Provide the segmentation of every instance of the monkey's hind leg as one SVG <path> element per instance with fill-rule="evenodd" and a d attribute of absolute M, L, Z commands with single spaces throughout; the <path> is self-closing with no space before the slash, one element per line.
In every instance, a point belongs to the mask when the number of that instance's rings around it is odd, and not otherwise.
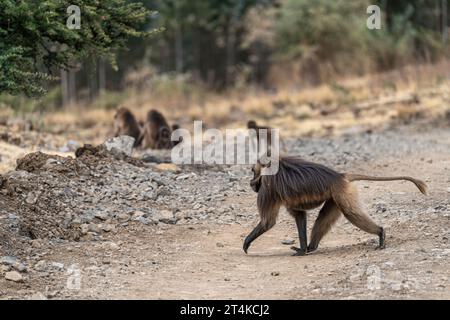
<path fill-rule="evenodd" d="M 357 194 L 356 188 L 350 185 L 347 185 L 343 192 L 339 194 L 334 196 L 336 202 L 338 206 L 341 210 L 346 218 L 354 225 L 364 231 L 379 236 L 379 245 L 377 249 L 385 249 L 385 233 L 383 228 L 375 223 L 362 209 L 359 204 Z"/>
<path fill-rule="evenodd" d="M 307 212 L 302 210 L 297 210 L 290 208 L 288 208 L 288 212 L 295 218 L 299 238 L 300 248 L 292 247 L 290 248 L 297 252 L 292 255 L 294 256 L 302 256 L 306 255 L 307 251 Z"/>
<path fill-rule="evenodd" d="M 316 251 L 322 238 L 329 232 L 331 228 L 336 222 L 341 215 L 341 212 L 336 204 L 333 200 L 328 200 L 324 205 L 320 211 L 318 216 L 314 224 L 311 234 L 311 239 L 310 243 L 308 247 L 308 253 Z"/>

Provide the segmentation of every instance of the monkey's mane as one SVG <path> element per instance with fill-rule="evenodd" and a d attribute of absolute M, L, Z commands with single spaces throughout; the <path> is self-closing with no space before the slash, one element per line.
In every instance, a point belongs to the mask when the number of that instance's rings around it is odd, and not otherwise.
<path fill-rule="evenodd" d="M 341 182 L 343 178 L 343 175 L 323 165 L 306 161 L 298 157 L 291 156 L 281 158 L 279 162 L 279 171 L 275 175 L 261 176 L 262 182 L 260 193 L 263 192 L 274 200 L 285 201 L 300 196 L 313 196 L 330 192 L 331 187 Z"/>

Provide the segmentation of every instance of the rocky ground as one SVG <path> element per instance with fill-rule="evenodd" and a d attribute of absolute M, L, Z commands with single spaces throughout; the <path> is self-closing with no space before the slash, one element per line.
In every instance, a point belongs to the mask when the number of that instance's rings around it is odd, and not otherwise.
<path fill-rule="evenodd" d="M 405 182 L 357 182 L 362 201 L 371 216 L 387 229 L 387 249 L 375 251 L 376 239 L 354 227 L 342 218 L 323 242 L 319 252 L 303 257 L 291 257 L 289 246 L 298 242 L 294 223 L 283 209 L 276 227 L 256 241 L 246 256 L 241 250 L 243 238 L 257 224 L 256 197 L 248 185 L 251 174 L 248 166 L 181 166 L 152 163 L 129 157 L 100 148 L 85 148 L 76 158 L 33 153 L 19 159 L 16 170 L 0 175 L 0 299 L 167 299 L 281 299 L 327 298 L 332 299 L 373 298 L 377 299 L 450 298 L 450 143 L 450 126 L 446 123 L 423 123 L 371 132 L 355 130 L 338 137 L 287 140 L 289 153 L 332 166 L 342 171 L 360 172 L 376 175 L 411 175 L 425 180 L 429 185 L 429 196 L 423 197 L 412 184 Z M 310 227 L 317 212 L 313 211 L 308 218 Z"/>

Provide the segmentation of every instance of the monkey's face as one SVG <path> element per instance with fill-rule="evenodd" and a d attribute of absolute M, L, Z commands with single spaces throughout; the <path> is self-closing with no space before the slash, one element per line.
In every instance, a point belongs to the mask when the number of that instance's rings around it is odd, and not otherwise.
<path fill-rule="evenodd" d="M 253 190 L 257 193 L 259 192 L 261 185 L 261 165 L 257 164 L 252 167 L 252 171 L 254 175 L 252 180 L 250 181 L 250 185 Z"/>
<path fill-rule="evenodd" d="M 257 125 L 255 121 L 251 120 L 249 121 L 248 121 L 247 125 L 248 129 L 256 129 L 257 127 Z"/>

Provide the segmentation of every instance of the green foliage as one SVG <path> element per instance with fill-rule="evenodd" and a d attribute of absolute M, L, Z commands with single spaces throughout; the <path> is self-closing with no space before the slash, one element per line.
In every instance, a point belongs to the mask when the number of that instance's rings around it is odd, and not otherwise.
<path fill-rule="evenodd" d="M 278 59 L 291 61 L 298 59 L 308 59 L 308 63 L 331 64 L 335 72 L 356 71 L 368 71 L 367 67 L 374 67 L 378 69 L 389 69 L 407 62 L 412 62 L 422 57 L 438 57 L 443 48 L 438 28 L 440 16 L 435 13 L 440 11 L 436 5 L 436 1 L 425 0 L 405 1 L 390 1 L 382 0 L 378 3 L 383 11 L 382 16 L 383 26 L 382 30 L 369 30 L 366 26 L 366 9 L 372 2 L 365 0 L 337 0 L 333 1 L 323 0 L 310 1 L 306 0 L 285 0 L 279 10 L 275 24 L 276 51 Z"/>
<path fill-rule="evenodd" d="M 48 80 L 52 80 L 51 71 L 60 68 L 69 68 L 82 59 L 102 56 L 115 66 L 116 65 L 115 54 L 118 49 L 123 48 L 130 37 L 148 36 L 155 31 L 141 31 L 146 24 L 151 12 L 138 3 L 131 3 L 125 0 L 57 0 L 35 1 L 3 0 L 0 3 L 0 91 L 16 95 L 22 93 L 31 96 L 41 96 L 45 91 L 44 86 Z M 68 15 L 66 11 L 70 5 L 78 5 L 81 9 L 81 30 L 70 30 L 66 25 Z"/>
<path fill-rule="evenodd" d="M 50 111 L 55 110 L 62 104 L 61 88 L 57 86 L 48 91 L 48 92 L 39 99 L 35 99 L 22 95 L 0 94 L 0 107 L 5 106 L 15 111 L 14 112 L 23 114 L 30 113 L 38 111 Z"/>
<path fill-rule="evenodd" d="M 157 23 L 165 28 L 165 32 L 159 35 L 158 41 L 151 52 L 150 59 L 163 72 L 193 73 L 198 80 L 202 80 L 214 87 L 219 88 L 226 86 L 235 79 L 234 70 L 240 65 L 247 63 L 248 55 L 242 48 L 242 43 L 248 30 L 246 29 L 245 18 L 251 8 L 271 4 L 273 0 L 213 0 L 203 1 L 181 0 L 156 0 L 147 2 L 155 6 L 159 13 Z"/>
<path fill-rule="evenodd" d="M 128 93 L 124 92 L 114 92 L 104 91 L 106 92 L 101 92 L 92 105 L 93 107 L 101 109 L 105 109 L 109 110 L 117 108 L 126 98 Z"/>

